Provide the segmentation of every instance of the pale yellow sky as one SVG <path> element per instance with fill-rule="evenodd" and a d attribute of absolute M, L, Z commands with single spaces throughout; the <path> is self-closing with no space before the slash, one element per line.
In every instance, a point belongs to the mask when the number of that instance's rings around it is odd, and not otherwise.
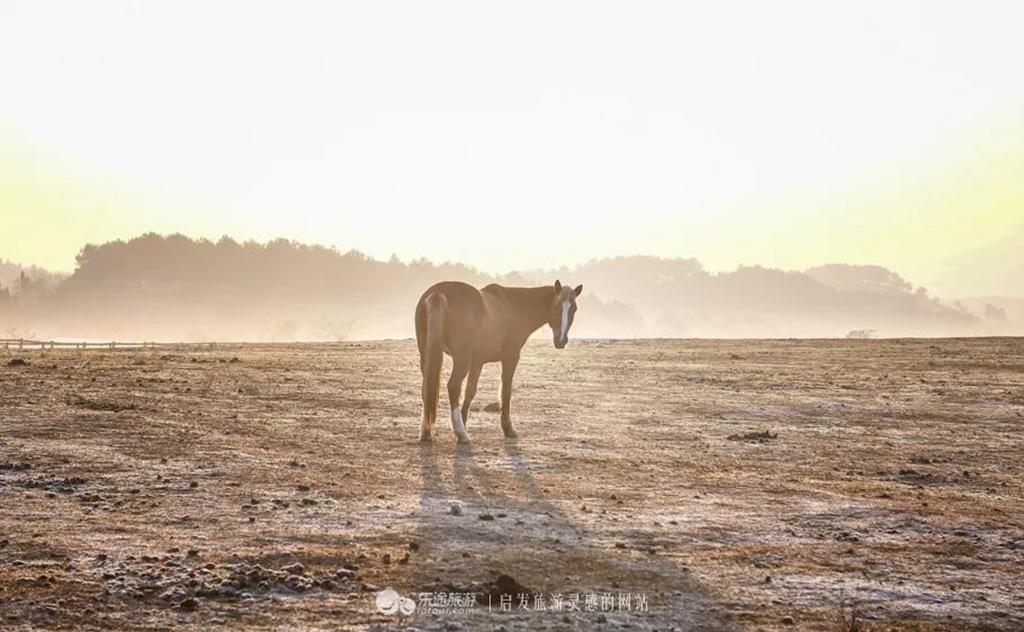
<path fill-rule="evenodd" d="M 80 245 L 151 231 L 263 239 L 280 236 L 359 249 L 375 256 L 464 261 L 490 271 L 571 263 L 592 257 L 627 254 L 698 257 L 714 270 L 744 263 L 796 268 L 834 261 L 883 264 L 941 295 L 1024 294 L 1024 90 L 1023 4 L 990 2 L 480 3 L 34 2 L 0 3 L 0 257 L 69 270 Z"/>

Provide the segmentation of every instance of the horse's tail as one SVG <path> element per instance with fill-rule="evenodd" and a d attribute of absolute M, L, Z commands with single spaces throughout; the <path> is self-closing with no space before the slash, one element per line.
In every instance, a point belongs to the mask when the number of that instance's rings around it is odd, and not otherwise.
<path fill-rule="evenodd" d="M 420 357 L 423 380 L 422 394 L 423 398 L 423 420 L 424 430 L 428 431 L 435 423 L 440 390 L 441 371 L 443 362 L 443 356 L 445 321 L 447 316 L 447 301 L 444 295 L 438 292 L 433 292 L 424 298 L 425 323 L 424 334 L 420 341 Z"/>

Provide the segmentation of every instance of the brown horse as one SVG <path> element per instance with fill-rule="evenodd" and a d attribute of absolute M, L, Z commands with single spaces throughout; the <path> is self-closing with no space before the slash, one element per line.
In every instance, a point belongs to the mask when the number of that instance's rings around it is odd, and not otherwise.
<path fill-rule="evenodd" d="M 575 288 L 563 287 L 557 279 L 553 286 L 515 288 L 492 284 L 480 290 L 462 282 L 441 282 L 430 287 L 419 299 L 414 316 L 422 375 L 423 414 L 420 441 L 430 441 L 437 413 L 443 352 L 453 357 L 452 375 L 447 383 L 453 431 L 461 444 L 470 441 L 465 425 L 483 364 L 502 362 L 501 427 L 507 439 L 517 437 L 510 418 L 512 381 L 523 347 L 530 335 L 546 323 L 552 328 L 554 347 L 561 349 L 565 347 L 576 310 L 576 298 L 582 291 L 582 285 Z M 465 397 L 460 410 L 459 400 L 463 380 L 468 376 Z"/>

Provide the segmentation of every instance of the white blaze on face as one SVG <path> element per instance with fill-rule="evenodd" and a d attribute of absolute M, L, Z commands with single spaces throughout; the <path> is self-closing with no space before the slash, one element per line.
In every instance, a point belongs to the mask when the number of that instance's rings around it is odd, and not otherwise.
<path fill-rule="evenodd" d="M 569 322 L 570 299 L 565 299 L 562 304 L 561 319 L 560 341 L 563 343 L 567 342 L 567 338 Z"/>

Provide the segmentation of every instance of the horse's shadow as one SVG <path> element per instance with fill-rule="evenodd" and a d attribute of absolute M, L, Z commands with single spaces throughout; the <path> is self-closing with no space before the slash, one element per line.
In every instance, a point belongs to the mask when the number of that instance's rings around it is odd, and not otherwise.
<path fill-rule="evenodd" d="M 449 457 L 446 452 L 431 444 L 421 444 L 419 459 L 422 485 L 420 495 L 421 525 L 426 528 L 439 522 L 431 518 L 442 508 L 441 514 L 451 514 L 453 506 L 460 516 L 464 513 L 471 517 L 496 516 L 522 521 L 525 515 L 545 516 L 551 525 L 580 530 L 556 503 L 550 500 L 531 472 L 530 462 L 517 442 L 506 441 L 499 453 L 501 457 L 488 463 L 481 463 L 472 445 L 456 444 L 450 459 L 450 484 L 447 480 L 438 461 Z"/>
<path fill-rule="evenodd" d="M 417 536 L 426 554 L 418 590 L 457 589 L 493 579 L 497 574 L 508 574 L 535 591 L 546 593 L 594 593 L 639 592 L 653 590 L 661 594 L 687 594 L 686 599 L 672 598 L 679 603 L 663 604 L 671 616 L 694 621 L 694 610 L 700 610 L 705 622 L 721 628 L 725 624 L 716 617 L 708 620 L 709 600 L 704 589 L 686 576 L 685 568 L 670 561 L 639 558 L 617 550 L 597 516 L 578 521 L 566 511 L 573 498 L 552 500 L 553 492 L 539 483 L 533 471 L 544 465 L 529 458 L 529 445 L 505 441 L 494 457 L 471 445 L 456 445 L 451 452 L 446 445 L 424 444 L 420 449 L 419 460 L 421 483 Z"/>

